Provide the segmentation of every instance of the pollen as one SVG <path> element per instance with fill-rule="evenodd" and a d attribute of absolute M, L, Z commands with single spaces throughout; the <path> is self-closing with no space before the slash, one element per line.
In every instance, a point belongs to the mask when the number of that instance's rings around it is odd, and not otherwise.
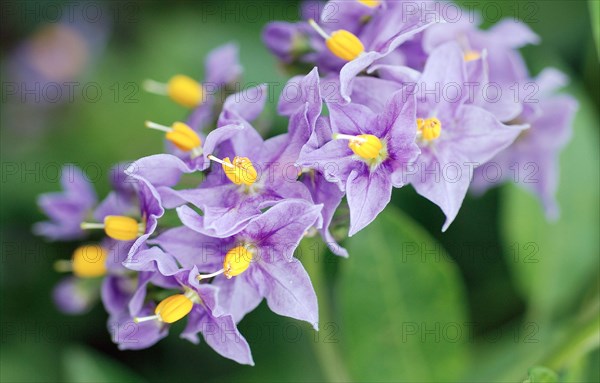
<path fill-rule="evenodd" d="M 227 177 L 236 185 L 241 185 L 252 186 L 256 181 L 258 177 L 257 172 L 252 163 L 247 157 L 243 157 L 235 156 L 232 163 L 228 157 L 223 159 L 223 169 Z"/>
<path fill-rule="evenodd" d="M 380 0 L 358 0 L 358 2 L 366 6 L 373 8 L 377 7 L 380 3 Z"/>
<path fill-rule="evenodd" d="M 183 294 L 176 294 L 166 298 L 159 303 L 155 309 L 155 314 L 161 322 L 172 323 L 177 321 L 189 314 L 193 307 L 193 301 Z"/>
<path fill-rule="evenodd" d="M 367 134 L 359 135 L 355 136 L 342 134 L 335 134 L 333 138 L 336 139 L 344 139 L 349 140 L 348 147 L 357 155 L 366 160 L 372 160 L 378 158 L 381 154 L 384 145 L 379 138 L 373 135 Z"/>
<path fill-rule="evenodd" d="M 417 131 L 421 138 L 425 141 L 431 141 L 437 139 L 441 135 L 442 129 L 442 125 L 439 119 L 434 117 L 432 118 L 423 119 L 419 118 L 417 120 Z"/>
<path fill-rule="evenodd" d="M 465 62 L 468 62 L 477 60 L 481 58 L 481 54 L 477 51 L 471 50 L 467 50 L 464 54 L 464 56 L 463 57 Z"/>
<path fill-rule="evenodd" d="M 170 79 L 167 85 L 167 92 L 170 98 L 176 102 L 186 107 L 193 108 L 201 104 L 203 96 L 202 86 L 198 82 L 187 76 L 183 75 L 176 75 Z"/>
<path fill-rule="evenodd" d="M 332 32 L 331 35 L 327 34 L 313 19 L 309 19 L 309 23 L 326 41 L 326 45 L 331 52 L 336 56 L 346 61 L 352 61 L 364 52 L 364 46 L 358 37 L 349 31 L 343 29 Z"/>
<path fill-rule="evenodd" d="M 193 130 L 186 124 L 179 122 L 175 122 L 172 126 L 172 130 L 166 133 L 166 138 L 170 141 L 178 148 L 183 151 L 190 151 L 200 146 L 201 144 L 201 140 L 197 133 Z"/>
<path fill-rule="evenodd" d="M 239 275 L 248 269 L 253 258 L 253 252 L 245 246 L 237 246 L 227 252 L 223 265 L 224 275 L 229 279 L 235 276 Z"/>
<path fill-rule="evenodd" d="M 72 271 L 75 276 L 82 278 L 89 278 L 100 277 L 106 274 L 106 267 L 107 251 L 99 245 L 85 245 L 77 248 L 74 252 L 72 258 Z"/>
<path fill-rule="evenodd" d="M 104 229 L 106 234 L 113 239 L 127 241 L 136 239 L 140 233 L 140 224 L 134 219 L 129 217 L 123 216 L 106 216 L 104 220 Z"/>

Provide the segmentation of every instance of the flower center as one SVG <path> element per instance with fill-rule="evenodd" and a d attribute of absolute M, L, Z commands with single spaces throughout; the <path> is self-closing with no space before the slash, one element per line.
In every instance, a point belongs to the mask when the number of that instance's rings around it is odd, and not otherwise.
<path fill-rule="evenodd" d="M 186 124 L 181 122 L 175 122 L 169 127 L 149 121 L 145 121 L 145 126 L 151 129 L 158 130 L 166 132 L 165 138 L 174 144 L 179 149 L 186 152 L 192 152 L 192 156 L 195 157 L 202 155 L 201 139 L 197 133 Z"/>
<path fill-rule="evenodd" d="M 188 108 L 194 108 L 202 103 L 204 92 L 200 83 L 189 77 L 184 75 L 174 75 L 166 84 L 154 81 L 155 80 L 145 80 L 143 86 L 146 91 L 157 94 L 169 96 L 172 100 Z"/>
<path fill-rule="evenodd" d="M 177 294 L 167 297 L 158 304 L 155 309 L 155 315 L 143 317 L 135 317 L 133 322 L 138 323 L 153 320 L 157 320 L 166 323 L 172 323 L 181 319 L 190 313 L 193 307 L 194 303 L 200 303 L 200 299 L 196 293 L 189 288 L 184 294 Z"/>
<path fill-rule="evenodd" d="M 482 57 L 481 56 L 480 52 L 473 50 L 466 50 L 463 57 L 465 62 L 468 62 L 480 59 Z"/>
<path fill-rule="evenodd" d="M 433 117 L 425 119 L 417 118 L 417 133 L 420 138 L 424 141 L 428 142 L 437 139 L 441 135 L 442 129 L 442 125 L 439 119 Z"/>
<path fill-rule="evenodd" d="M 368 134 L 359 135 L 355 136 L 342 134 L 335 134 L 333 138 L 337 140 L 344 139 L 349 141 L 348 146 L 356 155 L 366 160 L 373 160 L 379 158 L 382 154 L 382 150 L 384 146 L 381 140 L 376 136 Z"/>
<path fill-rule="evenodd" d="M 80 278 L 92 278 L 104 276 L 107 270 L 106 268 L 107 250 L 98 245 L 84 245 L 77 248 L 74 252 L 71 261 L 65 260 L 56 261 L 54 265 L 56 270 L 63 272 L 71 271 L 76 276 Z"/>
<path fill-rule="evenodd" d="M 365 48 L 359 38 L 350 32 L 342 29 L 332 32 L 331 35 L 327 34 L 312 18 L 308 22 L 325 40 L 328 48 L 334 55 L 346 61 L 352 61 L 364 52 Z"/>
<path fill-rule="evenodd" d="M 240 245 L 231 249 L 226 253 L 222 269 L 210 274 L 202 274 L 198 276 L 199 280 L 210 278 L 218 275 L 223 274 L 229 279 L 239 275 L 246 271 L 249 267 L 254 257 L 254 250 L 248 245 Z"/>
<path fill-rule="evenodd" d="M 210 154 L 207 158 L 221 164 L 228 179 L 233 183 L 237 185 L 244 185 L 248 187 L 252 186 L 257 180 L 258 174 L 251 161 L 246 157 L 240 157 L 238 156 L 234 157 L 233 162 L 227 157 L 222 160 Z"/>
<path fill-rule="evenodd" d="M 115 216 L 109 215 L 104 218 L 104 223 L 91 223 L 85 222 L 81 223 L 81 229 L 85 230 L 92 229 L 104 229 L 107 236 L 117 240 L 128 241 L 133 240 L 144 233 L 146 228 L 144 222 L 138 223 L 135 219 L 124 216 Z"/>

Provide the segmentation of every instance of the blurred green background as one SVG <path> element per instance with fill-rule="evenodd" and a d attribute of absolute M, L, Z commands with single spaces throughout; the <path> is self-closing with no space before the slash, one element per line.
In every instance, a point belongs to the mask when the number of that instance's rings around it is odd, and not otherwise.
<path fill-rule="evenodd" d="M 1 381 L 326 381 L 421 381 L 523 382 L 532 366 L 545 365 L 558 373 L 560 381 L 600 382 L 599 369 L 599 189 L 598 148 L 599 72 L 592 27 L 598 28 L 598 1 L 527 1 L 473 2 L 495 21 L 498 9 L 504 17 L 523 17 L 542 38 L 542 44 L 522 50 L 534 75 L 546 66 L 556 66 L 570 75 L 572 82 L 566 91 L 575 95 L 580 103 L 572 141 L 562 155 L 559 197 L 563 215 L 557 223 L 547 223 L 535 198 L 512 185 L 491 191 L 481 198 L 468 197 L 452 228 L 442 235 L 443 213 L 408 187 L 394 191 L 393 205 L 365 231 L 345 242 L 352 256 L 346 261 L 318 251 L 315 242 L 307 239 L 297 253 L 312 276 L 320 300 L 321 332 L 315 333 L 306 325 L 276 316 L 263 304 L 239 325 L 252 347 L 256 367 L 240 366 L 217 355 L 203 343 L 197 347 L 177 337 L 183 324 L 174 325 L 168 338 L 148 350 L 119 352 L 111 342 L 105 325 L 107 316 L 100 306 L 81 316 L 65 316 L 56 310 L 50 296 L 53 287 L 62 277 L 51 268 L 55 260 L 69 257 L 77 243 L 49 244 L 31 235 L 31 224 L 44 218 L 35 204 L 37 194 L 58 190 L 57 166 L 73 162 L 87 170 L 102 198 L 108 191 L 107 171 L 110 165 L 163 151 L 161 136 L 143 128 L 144 119 L 166 123 L 183 118 L 186 110 L 161 97 L 142 92 L 138 85 L 145 77 L 164 81 L 177 72 L 203 79 L 205 53 L 228 41 L 238 42 L 246 83 L 275 82 L 279 92 L 288 77 L 261 43 L 260 31 L 269 20 L 297 20 L 297 2 L 251 1 L 214 2 L 3 2 L 1 19 L 2 101 L 1 134 L 2 179 L 1 186 Z M 57 21 L 56 10 L 86 11 L 95 19 L 94 8 L 103 9 L 95 31 L 85 37 L 90 49 L 79 67 L 60 77 L 101 88 L 102 97 L 83 93 L 80 87 L 69 102 L 24 104 L 10 94 L 10 86 L 32 75 L 18 65 L 24 44 L 38 43 L 48 47 L 44 28 Z M 286 120 L 275 116 L 275 102 L 269 103 L 267 116 L 275 125 L 275 132 L 285 129 Z"/>

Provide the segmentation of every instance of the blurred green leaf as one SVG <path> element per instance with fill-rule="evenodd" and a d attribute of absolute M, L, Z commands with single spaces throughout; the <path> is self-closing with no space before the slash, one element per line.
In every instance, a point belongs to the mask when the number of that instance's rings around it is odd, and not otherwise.
<path fill-rule="evenodd" d="M 528 373 L 528 378 L 522 383 L 558 383 L 558 375 L 553 371 L 545 367 L 541 366 L 535 366 L 530 369 Z"/>
<path fill-rule="evenodd" d="M 594 39 L 596 46 L 597 53 L 600 61 L 600 0 L 588 0 L 590 11 L 592 27 L 592 31 Z"/>
<path fill-rule="evenodd" d="M 465 318 L 465 300 L 458 272 L 441 247 L 418 225 L 397 209 L 388 206 L 375 222 L 347 242 L 347 247 L 351 256 L 349 261 L 343 262 L 339 286 L 339 301 L 342 318 L 340 326 L 341 344 L 350 373 L 356 381 L 455 381 L 461 376 L 467 363 L 466 344 L 472 334 Z"/>
<path fill-rule="evenodd" d="M 555 316 L 561 309 L 567 313 L 577 304 L 576 298 L 598 273 L 599 257 L 598 230 L 600 226 L 598 214 L 600 207 L 598 196 L 600 192 L 598 168 L 599 158 L 598 145 L 598 118 L 593 106 L 580 91 L 576 92 L 581 106 L 575 121 L 573 138 L 561 156 L 560 167 L 560 183 L 557 197 L 561 207 L 561 219 L 555 223 L 547 222 L 539 203 L 534 196 L 513 185 L 504 189 L 504 206 L 502 220 L 504 236 L 510 250 L 507 254 L 507 261 L 513 272 L 522 293 L 529 302 L 530 319 L 549 318 Z"/>
<path fill-rule="evenodd" d="M 143 379 L 118 362 L 88 348 L 81 346 L 71 346 L 64 351 L 62 362 L 64 370 L 64 381 L 69 382 L 92 382 L 96 383 L 103 382 L 143 382 Z"/>

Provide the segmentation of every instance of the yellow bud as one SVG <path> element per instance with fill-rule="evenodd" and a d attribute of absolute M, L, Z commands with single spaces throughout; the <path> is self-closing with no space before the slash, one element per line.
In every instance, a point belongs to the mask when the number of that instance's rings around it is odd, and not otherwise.
<path fill-rule="evenodd" d="M 183 294 L 178 294 L 167 297 L 156 306 L 155 313 L 162 322 L 169 323 L 175 322 L 189 314 L 193 307 L 193 302 Z"/>
<path fill-rule="evenodd" d="M 223 268 L 225 276 L 229 279 L 233 277 L 239 275 L 248 269 L 253 258 L 253 253 L 244 246 L 238 246 L 228 251 L 225 257 Z"/>
<path fill-rule="evenodd" d="M 442 129 L 442 125 L 439 119 L 432 117 L 434 118 L 422 119 L 417 119 L 417 129 L 421 134 L 421 138 L 426 141 L 436 140 L 440 136 Z"/>
<path fill-rule="evenodd" d="M 223 162 L 234 165 L 231 167 L 224 164 L 222 165 L 224 171 L 226 175 L 234 184 L 239 185 L 243 184 L 247 186 L 253 185 L 256 181 L 258 176 L 257 172 L 253 166 L 252 162 L 246 157 L 241 157 L 235 156 L 232 164 L 228 157 L 224 158 Z"/>
<path fill-rule="evenodd" d="M 372 8 L 376 7 L 380 4 L 380 0 L 358 0 L 358 2 L 364 5 Z"/>
<path fill-rule="evenodd" d="M 136 220 L 132 218 L 124 216 L 106 216 L 104 220 L 104 229 L 106 234 L 113 239 L 127 241 L 136 239 L 140 233 L 140 226 Z"/>
<path fill-rule="evenodd" d="M 188 126 L 188 125 L 181 122 L 176 122 L 171 126 L 172 130 L 166 133 L 166 138 L 170 141 L 178 148 L 183 151 L 190 151 L 197 148 L 201 145 L 201 140 L 197 133 Z"/>
<path fill-rule="evenodd" d="M 380 154 L 383 145 L 380 139 L 373 135 L 367 134 L 357 135 L 355 140 L 350 140 L 348 145 L 351 150 L 356 154 L 361 157 L 365 159 L 373 159 L 377 158 Z"/>
<path fill-rule="evenodd" d="M 345 30 L 339 30 L 332 33 L 330 37 L 326 41 L 326 45 L 335 56 L 347 61 L 352 61 L 362 53 L 364 52 L 364 47 L 361 41 L 353 34 Z"/>
<path fill-rule="evenodd" d="M 182 105 L 190 108 L 194 108 L 202 103 L 203 93 L 202 87 L 198 82 L 187 76 L 183 75 L 176 75 L 170 79 L 167 85 L 167 92 L 170 98 Z"/>
<path fill-rule="evenodd" d="M 481 54 L 478 52 L 473 50 L 469 50 L 464 53 L 464 61 L 467 62 L 477 60 L 481 58 Z"/>
<path fill-rule="evenodd" d="M 106 274 L 106 265 L 107 251 L 99 245 L 85 245 L 77 248 L 74 252 L 72 258 L 72 271 L 77 277 L 84 278 L 93 278 L 102 276 Z"/>

